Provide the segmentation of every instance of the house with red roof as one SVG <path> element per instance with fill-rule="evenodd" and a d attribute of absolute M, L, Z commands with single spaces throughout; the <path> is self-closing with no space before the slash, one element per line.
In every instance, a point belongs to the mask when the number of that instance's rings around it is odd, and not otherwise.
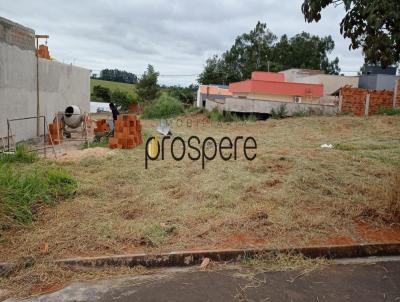
<path fill-rule="evenodd" d="M 233 97 L 245 99 L 272 101 L 284 102 L 307 103 L 319 103 L 319 99 L 323 96 L 324 87 L 323 84 L 298 83 L 294 82 L 285 82 L 285 73 L 265 72 L 254 71 L 250 80 L 247 80 L 230 84 L 229 89 Z"/>

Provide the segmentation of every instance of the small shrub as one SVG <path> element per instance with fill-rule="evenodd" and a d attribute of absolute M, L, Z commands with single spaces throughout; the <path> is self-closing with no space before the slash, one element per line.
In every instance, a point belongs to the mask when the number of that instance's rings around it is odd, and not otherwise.
<path fill-rule="evenodd" d="M 285 104 L 281 104 L 278 108 L 277 110 L 273 109 L 271 111 L 271 118 L 276 119 L 281 119 L 287 117 L 288 113 L 287 109 Z"/>
<path fill-rule="evenodd" d="M 383 115 L 396 115 L 400 114 L 400 108 L 387 108 L 379 107 L 377 113 Z"/>
<path fill-rule="evenodd" d="M 172 97 L 166 95 L 162 95 L 155 101 L 146 107 L 144 110 L 143 118 L 151 119 L 168 118 L 174 117 L 183 113 L 184 111 L 183 104 L 178 100 Z"/>
<path fill-rule="evenodd" d="M 310 111 L 304 110 L 299 110 L 301 111 L 294 112 L 293 115 L 295 117 L 306 117 L 310 116 Z"/>
<path fill-rule="evenodd" d="M 207 113 L 207 117 L 212 121 L 215 121 L 222 122 L 224 117 L 223 118 L 223 113 L 216 108 L 213 108 L 212 110 Z"/>
<path fill-rule="evenodd" d="M 251 114 L 245 118 L 246 121 L 255 122 L 258 120 L 257 116 L 253 114 Z"/>
<path fill-rule="evenodd" d="M 0 153 L 0 163 L 7 163 L 18 162 L 31 163 L 35 162 L 38 158 L 38 157 L 37 153 L 33 152 L 29 152 L 27 146 L 24 144 L 17 144 L 15 153 Z"/>

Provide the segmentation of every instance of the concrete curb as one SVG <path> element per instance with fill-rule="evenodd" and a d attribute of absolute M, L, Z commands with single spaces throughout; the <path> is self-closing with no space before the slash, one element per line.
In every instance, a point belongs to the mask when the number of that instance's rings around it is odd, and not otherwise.
<path fill-rule="evenodd" d="M 322 257 L 330 259 L 348 258 L 378 256 L 391 256 L 400 255 L 400 242 L 392 243 L 379 243 L 352 245 L 315 246 L 296 248 L 272 249 L 243 249 L 201 250 L 176 252 L 153 254 L 138 254 L 92 257 L 83 257 L 55 260 L 54 263 L 62 265 L 92 267 L 115 266 L 127 266 L 132 267 L 136 266 L 155 267 L 188 266 L 200 264 L 204 258 L 209 258 L 214 261 L 219 262 L 235 262 L 240 261 L 246 257 L 251 257 L 259 253 L 271 254 L 288 253 L 305 255 L 305 257 L 314 258 Z M 0 276 L 8 274 L 18 268 L 30 266 L 32 262 L 24 264 L 8 263 L 0 263 Z"/>

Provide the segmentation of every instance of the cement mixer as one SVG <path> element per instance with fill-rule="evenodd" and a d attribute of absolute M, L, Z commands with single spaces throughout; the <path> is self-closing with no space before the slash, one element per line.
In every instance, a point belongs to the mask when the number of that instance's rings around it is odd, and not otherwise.
<path fill-rule="evenodd" d="M 86 132 L 86 124 L 85 119 L 86 115 L 82 112 L 79 106 L 75 105 L 70 105 L 62 112 L 58 112 L 58 113 L 53 123 L 56 123 L 60 126 L 58 126 L 64 137 L 71 138 L 71 134 L 81 132 L 82 134 Z"/>
<path fill-rule="evenodd" d="M 63 116 L 63 120 L 66 126 L 71 127 L 69 128 L 75 129 L 81 126 L 83 121 L 84 121 L 84 116 L 81 112 L 81 109 L 76 105 L 71 105 L 66 108 L 64 113 Z"/>

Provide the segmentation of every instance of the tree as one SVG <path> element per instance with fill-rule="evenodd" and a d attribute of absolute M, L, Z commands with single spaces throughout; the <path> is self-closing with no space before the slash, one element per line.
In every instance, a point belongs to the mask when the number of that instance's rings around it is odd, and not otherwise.
<path fill-rule="evenodd" d="M 298 68 L 305 68 L 323 70 L 329 74 L 339 74 L 340 70 L 338 64 L 340 59 L 336 58 L 332 61 L 329 61 L 328 54 L 333 51 L 335 44 L 331 36 L 321 37 L 302 32 L 302 33 L 296 35 L 289 40 L 286 35 L 282 36 L 279 42 L 275 44 L 273 49 L 272 60 L 274 63 L 270 70 L 278 71 L 295 67 Z"/>
<path fill-rule="evenodd" d="M 101 86 L 102 85 L 95 85 L 93 88 L 93 92 L 91 96 L 92 98 L 92 99 L 105 102 L 109 102 L 111 98 L 111 92 L 109 88 Z"/>
<path fill-rule="evenodd" d="M 100 73 L 100 79 L 110 81 L 134 84 L 137 82 L 137 77 L 135 74 L 127 72 L 128 71 L 123 71 L 116 69 L 102 69 Z"/>
<path fill-rule="evenodd" d="M 226 83 L 226 79 L 224 71 L 223 62 L 216 54 L 212 57 L 207 59 L 206 64 L 202 73 L 199 75 L 198 82 L 204 84 L 204 85 L 213 84 L 224 84 Z"/>
<path fill-rule="evenodd" d="M 340 24 L 340 32 L 346 38 L 350 38 L 350 42 L 349 49 L 355 49 L 362 48 L 366 63 L 372 63 L 381 65 L 383 67 L 398 63 L 400 60 L 400 0 L 309 0 L 304 0 L 301 8 L 307 22 L 318 22 L 321 18 L 321 11 L 330 5 L 343 5 L 346 13 Z"/>
<path fill-rule="evenodd" d="M 192 85 L 188 87 L 172 86 L 168 88 L 170 96 L 177 99 L 183 103 L 188 104 L 193 104 L 196 98 L 196 87 Z"/>
<path fill-rule="evenodd" d="M 255 28 L 248 33 L 243 34 L 237 37 L 234 44 L 231 49 L 223 54 L 224 68 L 227 74 L 227 83 L 250 78 L 252 71 L 268 71 L 268 62 L 271 56 L 273 45 L 277 38 L 267 27 L 265 23 L 258 22 Z"/>
<path fill-rule="evenodd" d="M 123 111 L 127 111 L 130 104 L 136 101 L 131 97 L 130 97 L 126 91 L 121 91 L 118 89 L 114 91 L 113 91 L 111 95 L 111 102 L 113 103 Z"/>
<path fill-rule="evenodd" d="M 337 74 L 340 70 L 338 66 L 339 61 L 338 57 L 331 61 L 326 56 L 333 51 L 335 45 L 331 36 L 323 37 L 314 36 L 304 32 L 289 39 L 286 35 L 283 35 L 277 43 L 277 38 L 267 27 L 265 23 L 258 22 L 255 28 L 248 33 L 243 34 L 237 37 L 233 46 L 220 57 L 215 55 L 207 60 L 203 71 L 198 78 L 199 83 L 204 84 L 227 84 L 238 81 L 249 79 L 253 71 L 279 71 L 291 68 L 301 68 L 320 69 L 330 74 Z"/>
<path fill-rule="evenodd" d="M 155 71 L 153 66 L 152 65 L 148 65 L 147 69 L 140 78 L 136 86 L 137 95 L 138 95 L 140 101 L 151 101 L 155 99 L 156 99 L 159 94 L 159 88 L 157 83 L 158 79 L 159 73 Z"/>

